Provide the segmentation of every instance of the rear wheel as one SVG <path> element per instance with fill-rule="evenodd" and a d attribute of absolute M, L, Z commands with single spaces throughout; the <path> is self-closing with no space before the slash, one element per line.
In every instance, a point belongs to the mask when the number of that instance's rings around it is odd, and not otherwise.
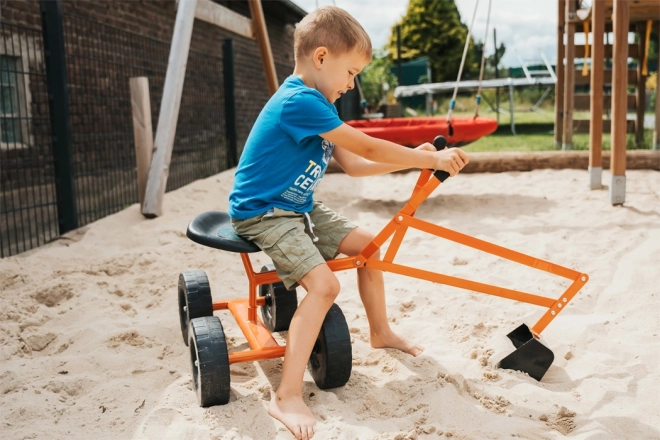
<path fill-rule="evenodd" d="M 191 319 L 189 326 L 189 342 L 193 383 L 199 405 L 203 407 L 228 404 L 230 397 L 230 372 L 227 346 L 223 328 L 220 319 L 215 316 Z"/>
<path fill-rule="evenodd" d="M 352 367 L 352 350 L 349 330 L 343 313 L 337 304 L 333 304 L 324 319 L 321 330 L 312 351 L 308 364 L 310 374 L 319 388 L 326 389 L 340 387 L 346 384 L 350 378 Z"/>
<path fill-rule="evenodd" d="M 207 316 L 213 316 L 213 309 L 211 291 L 207 275 L 204 271 L 198 270 L 196 271 L 187 271 L 180 274 L 178 282 L 178 300 L 180 323 L 182 335 L 187 346 L 189 341 L 188 335 L 189 323 L 192 319 Z"/>
<path fill-rule="evenodd" d="M 291 320 L 297 309 L 298 302 L 297 301 L 296 289 L 287 290 L 282 281 L 274 283 L 259 286 L 259 297 L 265 297 L 265 305 L 260 307 L 263 322 L 270 332 L 288 331 Z M 270 264 L 262 267 L 261 273 L 275 270 L 274 265 Z"/>

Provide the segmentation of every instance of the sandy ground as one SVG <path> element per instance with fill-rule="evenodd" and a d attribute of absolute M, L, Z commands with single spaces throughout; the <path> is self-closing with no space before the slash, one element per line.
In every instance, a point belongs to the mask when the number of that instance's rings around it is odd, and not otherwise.
<path fill-rule="evenodd" d="M 606 189 L 590 192 L 586 170 L 541 170 L 523 173 L 460 175 L 440 186 L 419 210 L 418 217 L 590 275 L 590 281 L 543 333 L 543 341 L 556 354 L 555 362 L 541 382 L 517 372 L 495 368 L 503 349 L 513 349 L 504 335 L 522 323 L 534 324 L 544 308 L 386 273 L 388 308 L 394 329 L 426 346 L 423 356 L 413 358 L 391 350 L 374 350 L 369 347 L 367 322 L 356 289 L 354 271 L 338 272 L 343 289 L 337 302 L 344 311 L 353 339 L 353 372 L 346 387 L 321 392 L 306 375 L 304 395 L 319 421 L 317 439 L 414 439 L 418 438 L 491 439 L 517 438 L 660 439 L 660 404 L 657 393 L 660 376 L 660 171 L 628 171 L 625 207 L 611 207 Z M 164 217 L 145 220 L 135 205 L 36 250 L 0 261 L 0 420 L 3 438 L 149 439 L 292 439 L 285 427 L 267 416 L 266 403 L 279 381 L 281 359 L 231 365 L 232 395 L 229 405 L 200 409 L 192 390 L 189 354 L 179 331 L 176 285 L 179 272 L 195 268 L 207 271 L 215 300 L 247 296 L 247 284 L 238 255 L 199 246 L 184 236 L 188 222 L 199 212 L 225 209 L 233 174 L 229 171 L 195 183 L 166 195 Z M 410 231 L 395 261 L 451 275 L 557 298 L 568 284 L 566 280 L 416 231 Z M 414 172 L 355 180 L 343 174 L 327 175 L 316 197 L 371 230 L 378 231 L 406 201 L 418 174 Z M 219 311 L 232 350 L 244 350 L 247 345 L 233 318 Z M 255 267 L 268 262 L 261 253 L 254 256 Z"/>

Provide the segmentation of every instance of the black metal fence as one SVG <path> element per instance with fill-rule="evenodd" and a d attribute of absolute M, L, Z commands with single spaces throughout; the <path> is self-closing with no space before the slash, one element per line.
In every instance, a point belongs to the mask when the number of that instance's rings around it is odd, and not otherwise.
<path fill-rule="evenodd" d="M 30 249 L 49 241 L 58 236 L 57 203 L 55 192 L 50 120 L 49 116 L 47 79 L 45 71 L 42 30 L 0 22 L 0 249 L 0 256 L 13 255 Z"/>
<path fill-rule="evenodd" d="M 69 154 L 73 182 L 71 194 L 59 190 L 62 176 L 57 176 L 58 155 L 63 153 L 54 144 L 49 101 L 54 86 L 47 76 L 45 55 L 58 56 L 55 50 L 44 51 L 42 29 L 20 26 L 0 21 L 1 126 L 2 144 L 0 159 L 0 257 L 17 254 L 57 238 L 62 230 L 62 197 L 75 207 L 75 227 L 79 227 L 118 211 L 138 201 L 129 78 L 145 75 L 149 79 L 153 126 L 156 130 L 170 46 L 170 42 L 156 39 L 66 12 L 62 17 L 70 134 Z M 167 187 L 169 191 L 226 169 L 228 161 L 225 122 L 225 96 L 222 58 L 217 54 L 203 53 L 190 49 Z"/>

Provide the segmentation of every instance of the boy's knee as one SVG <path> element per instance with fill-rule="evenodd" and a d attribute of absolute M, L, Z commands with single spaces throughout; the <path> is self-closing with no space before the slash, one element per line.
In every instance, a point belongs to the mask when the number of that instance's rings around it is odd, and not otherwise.
<path fill-rule="evenodd" d="M 326 266 L 324 267 L 319 266 L 313 270 L 301 280 L 301 283 L 309 293 L 313 294 L 320 297 L 329 302 L 334 302 L 340 291 L 340 285 L 339 281 L 332 271 Z"/>
<path fill-rule="evenodd" d="M 328 301 L 332 302 L 336 299 L 339 294 L 341 286 L 338 279 L 334 275 L 328 278 L 326 282 L 321 286 L 320 294 Z"/>

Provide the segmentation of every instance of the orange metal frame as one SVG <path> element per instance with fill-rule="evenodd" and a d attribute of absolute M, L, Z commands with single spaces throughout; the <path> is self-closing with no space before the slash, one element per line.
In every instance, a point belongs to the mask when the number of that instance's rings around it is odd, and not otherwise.
<path fill-rule="evenodd" d="M 417 209 L 437 187 L 440 183 L 431 170 L 422 170 L 409 201 L 358 256 L 341 258 L 327 262 L 332 271 L 339 271 L 367 266 L 384 271 L 412 277 L 545 307 L 548 309 L 531 328 L 531 332 L 537 337 L 588 281 L 588 275 L 487 242 L 413 217 Z M 468 246 L 499 257 L 572 280 L 567 289 L 556 299 L 468 280 L 394 263 L 394 259 L 408 228 L 412 228 Z M 229 364 L 280 357 L 284 356 L 285 346 L 279 345 L 257 315 L 257 308 L 265 304 L 265 297 L 257 297 L 257 289 L 259 285 L 274 283 L 280 281 L 275 271 L 259 273 L 255 272 L 248 254 L 240 253 L 249 281 L 249 295 L 247 299 L 237 299 L 212 303 L 214 310 L 230 310 L 250 345 L 250 350 L 229 353 Z M 392 237 L 383 259 L 377 259 L 372 256 Z"/>

